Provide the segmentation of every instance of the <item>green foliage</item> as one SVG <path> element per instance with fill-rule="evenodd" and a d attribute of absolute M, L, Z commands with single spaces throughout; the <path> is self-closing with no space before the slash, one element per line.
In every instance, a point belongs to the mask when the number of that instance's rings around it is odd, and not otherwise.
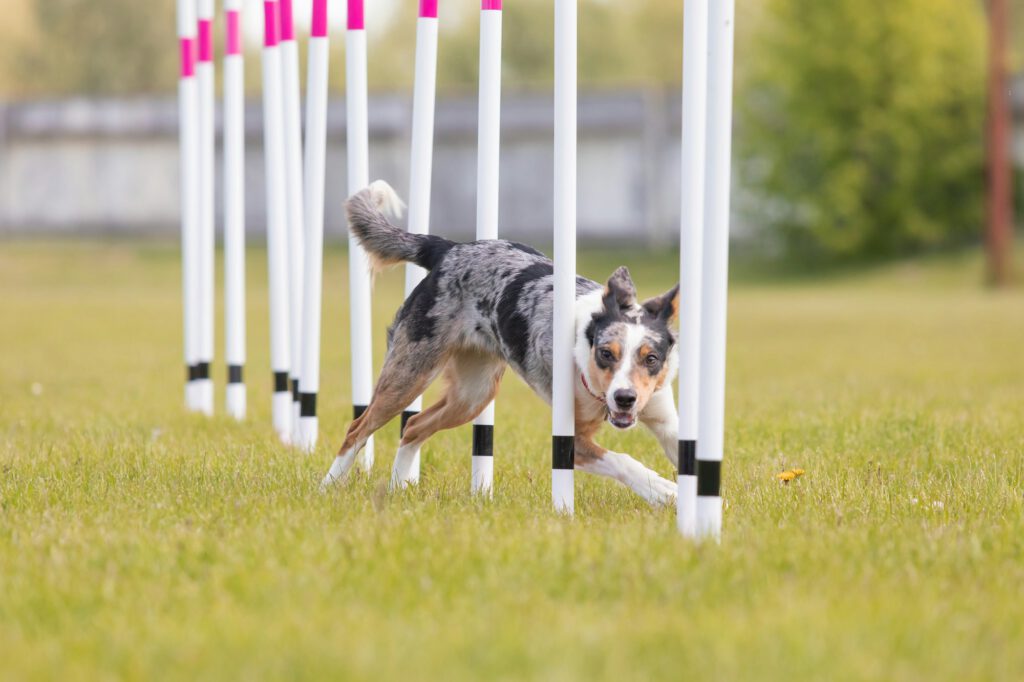
<path fill-rule="evenodd" d="M 17 43 L 10 68 L 15 77 L 18 93 L 25 96 L 61 94 L 131 94 L 172 91 L 176 82 L 175 15 L 175 0 L 102 0 L 31 0 L 29 6 L 35 29 L 28 38 Z"/>
<path fill-rule="evenodd" d="M 979 233 L 982 214 L 985 32 L 983 14 L 978 4 L 949 0 L 766 0 L 764 20 L 754 39 L 753 54 L 737 100 L 745 174 L 755 193 L 753 223 L 769 227 L 792 253 L 839 258 L 891 255 L 961 241 Z"/>

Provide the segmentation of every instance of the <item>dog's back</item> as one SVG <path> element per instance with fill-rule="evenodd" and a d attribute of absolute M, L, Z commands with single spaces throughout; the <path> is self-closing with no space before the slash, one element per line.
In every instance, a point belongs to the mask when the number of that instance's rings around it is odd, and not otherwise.
<path fill-rule="evenodd" d="M 433 235 L 410 234 L 390 223 L 388 213 L 397 214 L 402 204 L 390 186 L 378 180 L 351 198 L 347 205 L 350 228 L 377 268 L 402 262 L 412 262 L 428 270 L 428 274 L 401 306 L 389 331 L 389 353 L 395 350 L 415 363 L 416 357 L 460 350 L 478 350 L 503 359 L 543 397 L 550 400 L 553 263 L 538 250 L 506 240 L 486 240 L 461 244 Z M 597 283 L 577 277 L 577 296 L 601 289 Z"/>

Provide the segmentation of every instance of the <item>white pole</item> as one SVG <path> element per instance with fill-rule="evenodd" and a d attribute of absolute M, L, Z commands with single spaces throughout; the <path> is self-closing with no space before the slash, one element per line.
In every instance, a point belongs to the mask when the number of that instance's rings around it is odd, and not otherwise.
<path fill-rule="evenodd" d="M 723 458 L 726 322 L 730 197 L 734 14 L 734 0 L 720 0 L 710 4 L 708 47 L 707 157 L 706 162 L 704 261 L 701 315 L 701 345 L 699 439 L 697 449 L 697 536 L 720 539 L 722 519 L 722 499 L 720 495 L 721 462 Z"/>
<path fill-rule="evenodd" d="M 704 222 L 704 187 L 707 98 L 707 56 L 708 0 L 686 0 L 684 8 L 681 172 L 679 366 L 679 413 L 677 525 L 680 533 L 688 538 L 696 535 L 696 499 L 697 485 L 695 457 L 698 434 L 702 253 Z"/>
<path fill-rule="evenodd" d="M 363 0 L 349 0 L 346 39 L 347 178 L 349 196 L 369 185 L 368 149 L 367 72 L 367 51 Z M 353 412 L 356 419 L 366 410 L 373 392 L 372 363 L 371 279 L 368 258 L 356 239 L 349 234 L 349 251 L 351 338 L 350 344 Z M 374 442 L 371 436 L 360 454 L 359 466 L 369 472 L 374 460 Z"/>
<path fill-rule="evenodd" d="M 576 377 L 573 353 L 575 335 L 576 203 L 577 0 L 555 0 L 555 56 L 554 93 L 555 103 L 554 139 L 554 288 L 552 378 L 552 499 L 556 511 L 571 515 L 574 510 L 574 390 Z"/>
<path fill-rule="evenodd" d="M 293 401 L 293 442 L 298 440 L 301 352 L 304 239 L 305 224 L 304 219 L 302 126 L 298 44 L 295 35 L 291 0 L 277 0 L 280 14 L 280 47 L 283 75 L 284 140 L 288 247 L 289 263 L 288 267 L 289 315 L 290 379 Z"/>
<path fill-rule="evenodd" d="M 411 170 L 408 209 L 408 233 L 428 234 L 429 225 L 435 97 L 438 25 L 437 12 L 437 0 L 420 0 L 416 42 L 411 153 Z M 409 296 L 425 275 L 425 271 L 417 265 L 407 264 L 406 271 L 405 296 Z M 404 477 L 404 483 L 415 483 L 419 481 L 420 455 L 418 451 L 413 455 L 408 475 Z M 408 420 L 423 409 L 421 395 L 402 414 L 402 429 Z"/>
<path fill-rule="evenodd" d="M 215 103 L 215 70 L 213 59 L 212 25 L 214 13 L 214 0 L 198 0 L 198 56 L 197 75 L 199 90 L 199 178 L 200 182 L 199 199 L 199 251 L 200 337 L 197 390 L 200 410 L 211 416 L 214 411 L 214 396 L 210 368 L 214 353 L 214 299 L 215 293 L 214 270 L 215 238 L 214 188 L 215 178 L 215 126 L 214 117 Z"/>
<path fill-rule="evenodd" d="M 224 61 L 224 190 L 225 358 L 228 368 L 228 381 L 226 389 L 226 409 L 228 414 L 239 420 L 246 418 L 246 390 L 243 377 L 243 370 L 246 358 L 245 303 L 245 190 L 244 58 L 242 46 L 241 21 L 242 0 L 224 0 L 226 23 L 226 47 Z"/>
<path fill-rule="evenodd" d="M 479 88 L 476 239 L 498 239 L 501 65 L 502 15 L 501 0 L 482 0 L 480 18 Z M 471 492 L 491 496 L 493 491 L 493 440 L 495 409 L 493 400 L 474 421 L 473 436 Z"/>
<path fill-rule="evenodd" d="M 199 410 L 197 391 L 197 367 L 199 355 L 198 299 L 199 271 L 198 255 L 199 217 L 198 130 L 198 92 L 195 74 L 196 63 L 196 17 L 194 0 L 177 0 L 177 30 L 179 41 L 181 68 L 179 87 L 180 168 L 183 313 L 184 351 L 188 379 L 185 392 L 186 409 Z"/>
<path fill-rule="evenodd" d="M 302 303 L 300 411 L 297 445 L 308 452 L 315 448 L 318 437 L 318 421 L 316 404 L 319 387 L 322 302 L 323 241 L 325 189 L 326 127 L 327 119 L 329 60 L 329 29 L 327 0 L 313 0 L 313 12 L 308 57 L 305 157 L 305 242 Z"/>
<path fill-rule="evenodd" d="M 290 442 L 291 432 L 292 401 L 288 386 L 290 353 L 289 344 L 289 297 L 287 219 L 285 189 L 285 158 L 283 134 L 284 114 L 281 97 L 282 79 L 278 26 L 279 19 L 277 1 L 264 0 L 264 30 L 263 73 L 264 127 L 267 210 L 267 244 L 269 280 L 271 365 L 274 378 L 273 409 L 273 426 L 284 443 Z"/>

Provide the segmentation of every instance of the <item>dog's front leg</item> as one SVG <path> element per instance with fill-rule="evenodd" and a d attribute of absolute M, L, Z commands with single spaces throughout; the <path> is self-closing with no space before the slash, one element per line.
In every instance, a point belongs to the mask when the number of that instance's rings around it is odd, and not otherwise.
<path fill-rule="evenodd" d="M 577 436 L 575 440 L 575 468 L 581 471 L 611 477 L 630 488 L 652 505 L 666 505 L 675 503 L 677 484 L 662 477 L 627 454 L 610 451 L 597 444 L 588 436 Z"/>
<path fill-rule="evenodd" d="M 640 415 L 640 420 L 653 434 L 661 446 L 666 457 L 678 471 L 678 451 L 679 425 L 677 408 L 671 385 L 666 383 L 663 387 L 654 393 Z"/>

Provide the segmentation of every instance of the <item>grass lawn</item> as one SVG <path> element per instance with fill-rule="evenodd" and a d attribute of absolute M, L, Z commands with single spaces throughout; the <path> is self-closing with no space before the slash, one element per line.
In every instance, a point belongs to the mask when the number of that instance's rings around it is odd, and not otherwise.
<path fill-rule="evenodd" d="M 377 438 L 377 466 L 369 480 L 353 480 L 326 496 L 316 492 L 349 418 L 345 253 L 327 251 L 320 449 L 311 457 L 280 447 L 271 434 L 265 253 L 254 249 L 249 257 L 249 420 L 207 419 L 184 413 L 178 251 L 163 244 L 2 242 L 0 254 L 0 678 L 112 679 L 116 678 L 531 679 L 911 680 L 1022 679 L 1024 657 L 1024 289 L 995 293 L 981 288 L 981 257 L 968 254 L 825 278 L 760 281 L 739 275 L 731 293 L 724 542 L 696 547 L 677 537 L 672 509 L 651 509 L 621 486 L 579 474 L 575 520 L 558 519 L 549 509 L 549 409 L 510 374 L 497 401 L 496 498 L 484 503 L 469 496 L 469 427 L 438 435 L 424 451 L 422 484 L 414 491 L 392 495 L 385 489 L 398 429 L 393 422 Z M 581 255 L 583 273 L 602 279 L 622 260 L 630 266 L 643 295 L 659 293 L 673 282 L 674 253 Z M 639 430 L 613 434 L 606 425 L 602 442 L 671 474 L 652 439 Z M 379 368 L 384 330 L 399 300 L 401 273 L 390 272 L 377 283 L 374 320 Z M 222 330 L 218 329 L 217 397 L 223 412 Z M 797 465 L 807 472 L 785 486 L 773 474 Z"/>

